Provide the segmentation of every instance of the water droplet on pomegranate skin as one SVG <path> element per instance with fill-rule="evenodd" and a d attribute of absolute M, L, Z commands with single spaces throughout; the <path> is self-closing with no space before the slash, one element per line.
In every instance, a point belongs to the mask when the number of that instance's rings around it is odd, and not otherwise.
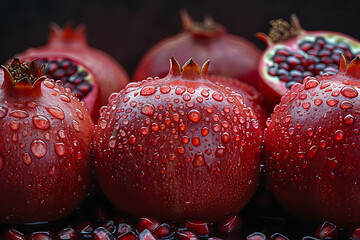
<path fill-rule="evenodd" d="M 358 95 L 358 91 L 352 87 L 350 86 L 346 86 L 341 89 L 341 94 L 346 97 L 351 98 L 357 97 Z"/>
<path fill-rule="evenodd" d="M 220 92 L 215 92 L 212 94 L 212 98 L 215 100 L 220 102 L 223 101 L 223 97 L 222 94 L 218 93 Z"/>
<path fill-rule="evenodd" d="M 39 115 L 35 115 L 37 116 L 33 116 L 32 121 L 35 127 L 39 129 L 45 130 L 49 128 L 50 126 L 50 122 L 46 117 Z"/>
<path fill-rule="evenodd" d="M 133 135 L 132 134 L 129 138 L 129 143 L 131 144 L 135 144 L 136 140 L 136 137 Z"/>
<path fill-rule="evenodd" d="M 185 136 L 183 136 L 182 141 L 184 144 L 190 143 L 189 142 L 189 137 Z"/>
<path fill-rule="evenodd" d="M 201 119 L 201 114 L 196 110 L 194 109 L 190 111 L 189 110 L 188 117 L 191 121 L 196 123 L 200 121 Z"/>
<path fill-rule="evenodd" d="M 345 124 L 351 126 L 349 125 L 353 125 L 355 120 L 354 116 L 353 116 L 350 114 L 349 114 L 345 116 L 343 121 L 344 121 Z"/>
<path fill-rule="evenodd" d="M 330 106 L 332 107 L 333 106 L 337 105 L 339 101 L 335 99 L 329 98 L 331 99 L 329 99 L 325 102 Z"/>
<path fill-rule="evenodd" d="M 335 131 L 335 132 L 334 136 L 336 140 L 342 140 L 344 137 L 344 132 L 342 130 L 339 130 Z"/>
<path fill-rule="evenodd" d="M 55 151 L 58 156 L 64 156 L 66 152 L 66 148 L 64 143 L 55 143 Z"/>
<path fill-rule="evenodd" d="M 12 117 L 21 118 L 25 118 L 29 117 L 29 115 L 26 111 L 20 110 L 15 110 L 10 113 L 10 114 Z"/>
<path fill-rule="evenodd" d="M 200 145 L 200 139 L 197 137 L 193 137 L 192 140 L 192 144 L 197 147 L 198 146 Z"/>
<path fill-rule="evenodd" d="M 331 158 L 327 158 L 327 164 L 330 169 L 334 169 L 338 164 L 338 162 L 335 157 Z"/>
<path fill-rule="evenodd" d="M 313 159 L 315 156 L 318 150 L 318 147 L 314 145 L 314 146 L 311 147 L 308 152 L 307 155 L 309 159 Z"/>
<path fill-rule="evenodd" d="M 317 106 L 321 105 L 323 101 L 321 100 L 323 99 L 317 98 L 314 100 L 314 104 Z"/>
<path fill-rule="evenodd" d="M 8 109 L 4 107 L 0 107 L 0 119 L 5 117 L 7 115 Z"/>
<path fill-rule="evenodd" d="M 64 130 L 59 130 L 58 132 L 58 136 L 63 139 L 66 137 L 65 132 Z"/>
<path fill-rule="evenodd" d="M 306 88 L 304 89 L 309 89 L 317 87 L 319 84 L 320 83 L 316 80 L 310 79 L 312 80 L 309 80 L 306 82 L 304 87 Z"/>
<path fill-rule="evenodd" d="M 187 90 L 183 87 L 181 86 L 177 86 L 179 87 L 176 87 L 175 92 L 177 95 L 181 95 Z"/>
<path fill-rule="evenodd" d="M 26 163 L 24 164 L 28 166 L 31 165 L 32 161 L 32 159 L 29 153 L 24 153 L 22 156 L 23 162 Z"/>
<path fill-rule="evenodd" d="M 2 155 L 0 153 L 0 171 L 3 169 L 4 165 L 4 159 Z"/>
<path fill-rule="evenodd" d="M 155 107 L 151 104 L 146 104 L 144 105 L 143 105 L 140 112 L 145 115 L 150 116 L 154 115 L 155 111 Z"/>
<path fill-rule="evenodd" d="M 340 108 L 343 109 L 349 109 L 353 107 L 353 104 L 348 101 L 344 100 L 346 101 L 342 101 L 340 104 Z"/>
<path fill-rule="evenodd" d="M 50 107 L 45 109 L 53 116 L 58 119 L 63 120 L 65 117 L 65 115 L 62 109 L 58 107 Z"/>
<path fill-rule="evenodd" d="M 224 156 L 226 152 L 226 148 L 223 146 L 218 146 L 215 152 L 215 156 L 218 157 L 222 157 Z"/>
<path fill-rule="evenodd" d="M 160 87 L 160 92 L 164 94 L 166 94 L 170 92 L 171 90 L 171 88 L 169 86 L 165 85 L 164 85 Z"/>
<path fill-rule="evenodd" d="M 52 176 L 55 174 L 56 170 L 56 166 L 55 165 L 51 165 L 53 166 L 50 166 L 49 171 L 49 175 Z"/>
<path fill-rule="evenodd" d="M 60 95 L 59 98 L 60 96 L 60 100 L 61 100 L 68 103 L 72 101 L 71 100 L 68 96 L 64 95 Z"/>
<path fill-rule="evenodd" d="M 17 121 L 12 121 L 10 124 L 10 128 L 14 131 L 18 130 L 20 126 L 20 123 Z"/>
<path fill-rule="evenodd" d="M 80 109 L 76 109 L 76 113 L 79 119 L 82 120 L 84 119 L 84 115 L 82 111 Z"/>
<path fill-rule="evenodd" d="M 55 87 L 55 83 L 51 81 L 46 80 L 45 82 L 44 80 L 44 85 L 49 88 L 51 89 Z"/>
<path fill-rule="evenodd" d="M 34 140 L 31 144 L 30 148 L 35 157 L 40 158 L 44 157 L 46 155 L 47 151 L 47 146 L 45 142 L 39 139 L 38 140 Z"/>
<path fill-rule="evenodd" d="M 226 144 L 230 142 L 231 139 L 229 133 L 226 132 L 222 134 L 221 139 L 222 143 Z"/>
<path fill-rule="evenodd" d="M 193 162 L 193 166 L 196 167 L 200 167 L 205 165 L 205 158 L 203 154 L 204 153 L 197 153 L 194 158 Z"/>
<path fill-rule="evenodd" d="M 303 108 L 305 109 L 309 109 L 311 105 L 311 103 L 309 102 L 304 102 L 302 105 Z"/>
<path fill-rule="evenodd" d="M 156 88 L 152 86 L 146 86 L 142 88 L 140 92 L 140 95 L 145 96 L 149 96 L 155 93 L 156 92 Z"/>
<path fill-rule="evenodd" d="M 77 132 L 81 131 L 80 130 L 80 126 L 79 123 L 75 120 L 73 120 L 72 123 L 73 129 Z"/>
<path fill-rule="evenodd" d="M 32 101 L 30 101 L 26 103 L 26 106 L 30 108 L 34 108 L 38 105 L 34 102 Z"/>

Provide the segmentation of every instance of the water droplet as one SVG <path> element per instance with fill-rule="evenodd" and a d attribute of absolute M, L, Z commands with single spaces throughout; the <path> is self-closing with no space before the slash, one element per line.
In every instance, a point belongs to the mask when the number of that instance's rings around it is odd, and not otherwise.
<path fill-rule="evenodd" d="M 79 119 L 82 120 L 84 119 L 84 115 L 82 111 L 80 109 L 76 109 L 76 113 Z"/>
<path fill-rule="evenodd" d="M 10 128 L 15 131 L 19 129 L 20 125 L 21 124 L 17 121 L 12 121 L 10 124 Z"/>
<path fill-rule="evenodd" d="M 209 132 L 209 129 L 207 127 L 203 127 L 201 132 L 202 136 L 206 136 Z"/>
<path fill-rule="evenodd" d="M 222 129 L 221 128 L 219 124 L 214 124 L 213 126 L 213 130 L 214 132 L 218 132 Z"/>
<path fill-rule="evenodd" d="M 302 105 L 303 108 L 305 109 L 309 109 L 311 105 L 311 103 L 309 102 L 304 102 Z"/>
<path fill-rule="evenodd" d="M 200 111 L 198 111 L 194 109 L 194 110 L 189 111 L 188 116 L 188 118 L 192 121 L 196 123 L 200 121 L 201 117 L 201 114 L 198 112 Z"/>
<path fill-rule="evenodd" d="M 351 98 L 357 97 L 358 95 L 358 94 L 357 90 L 352 87 L 348 86 L 346 86 L 341 89 L 341 94 L 346 97 Z"/>
<path fill-rule="evenodd" d="M 135 144 L 136 140 L 136 137 L 133 135 L 132 134 L 129 138 L 129 143 L 131 144 Z"/>
<path fill-rule="evenodd" d="M 62 101 L 69 103 L 71 100 L 68 96 L 64 95 L 61 95 L 59 96 Z"/>
<path fill-rule="evenodd" d="M 39 139 L 38 140 L 34 140 L 31 144 L 31 150 L 35 157 L 40 158 L 44 157 L 46 155 L 47 151 L 47 146 L 45 142 Z"/>
<path fill-rule="evenodd" d="M 303 93 L 299 95 L 299 99 L 301 100 L 305 100 L 307 97 L 308 96 L 304 93 Z"/>
<path fill-rule="evenodd" d="M 80 131 L 80 127 L 78 122 L 75 120 L 73 120 L 72 123 L 72 125 L 75 131 L 78 132 Z"/>
<path fill-rule="evenodd" d="M 183 154 L 185 153 L 185 148 L 180 146 L 178 147 L 177 148 L 178 153 Z"/>
<path fill-rule="evenodd" d="M 330 106 L 331 106 L 331 107 L 336 105 L 339 101 L 331 98 L 329 99 L 328 99 L 326 103 Z"/>
<path fill-rule="evenodd" d="M 36 102 L 30 101 L 26 103 L 27 107 L 32 108 L 34 108 L 38 105 L 35 103 Z"/>
<path fill-rule="evenodd" d="M 49 88 L 51 89 L 55 87 L 55 83 L 51 81 L 46 80 L 45 82 L 44 80 L 44 85 Z"/>
<path fill-rule="evenodd" d="M 115 138 L 111 138 L 109 141 L 108 146 L 113 149 L 116 147 L 116 139 Z"/>
<path fill-rule="evenodd" d="M 66 152 L 66 148 L 64 143 L 55 143 L 55 151 L 58 156 L 64 156 Z"/>
<path fill-rule="evenodd" d="M 218 157 L 222 157 L 224 156 L 226 152 L 226 148 L 223 146 L 218 146 L 215 152 L 215 156 Z"/>
<path fill-rule="evenodd" d="M 353 116 L 350 114 L 349 114 L 345 116 L 344 119 L 344 123 L 348 125 L 353 125 L 355 120 L 354 116 Z"/>
<path fill-rule="evenodd" d="M 24 153 L 22 156 L 23 161 L 27 166 L 31 165 L 32 161 L 32 159 L 29 153 Z"/>
<path fill-rule="evenodd" d="M 0 153 L 0 172 L 3 168 L 5 163 L 4 164 L 4 159 L 2 155 Z"/>
<path fill-rule="evenodd" d="M 314 132 L 312 128 L 308 128 L 307 132 L 308 136 L 313 136 L 314 134 Z"/>
<path fill-rule="evenodd" d="M 8 109 L 4 107 L 0 107 L 0 119 L 6 116 L 8 111 Z"/>
<path fill-rule="evenodd" d="M 334 169 L 338 164 L 338 162 L 335 157 L 331 158 L 328 158 L 327 160 L 327 164 L 330 169 Z"/>
<path fill-rule="evenodd" d="M 197 137 L 192 137 L 192 142 L 194 146 L 199 146 L 200 144 L 200 139 Z"/>
<path fill-rule="evenodd" d="M 291 115 L 287 115 L 284 120 L 286 122 L 284 123 L 289 123 L 291 120 L 292 116 Z"/>
<path fill-rule="evenodd" d="M 46 109 L 50 114 L 56 118 L 61 120 L 65 118 L 65 115 L 62 109 L 58 107 L 48 107 L 50 108 L 46 108 Z"/>
<path fill-rule="evenodd" d="M 226 144 L 230 142 L 231 139 L 229 133 L 225 132 L 224 132 L 221 137 L 221 139 L 222 143 Z"/>
<path fill-rule="evenodd" d="M 320 142 L 320 146 L 323 148 L 327 147 L 326 146 L 326 144 L 325 140 L 321 140 Z"/>
<path fill-rule="evenodd" d="M 314 79 L 307 81 L 305 84 L 305 89 L 310 89 L 318 86 L 319 84 L 320 83 L 316 80 L 312 80 Z"/>
<path fill-rule="evenodd" d="M 176 86 L 175 92 L 178 96 L 179 95 L 183 94 L 186 90 L 184 87 L 180 86 L 178 86 L 177 88 Z"/>
<path fill-rule="evenodd" d="M 202 90 L 201 93 L 202 96 L 205 97 L 209 97 L 209 91 L 206 90 Z"/>
<path fill-rule="evenodd" d="M 156 92 L 156 88 L 152 86 L 146 86 L 142 88 L 140 92 L 140 95 L 144 96 L 148 96 L 154 94 Z"/>
<path fill-rule="evenodd" d="M 193 162 L 193 166 L 196 167 L 200 167 L 205 165 L 205 159 L 203 153 L 197 153 L 194 158 Z"/>
<path fill-rule="evenodd" d="M 35 127 L 39 129 L 45 130 L 49 128 L 50 127 L 50 123 L 48 119 L 46 117 L 39 115 L 35 115 L 37 116 L 33 116 L 32 121 Z"/>
<path fill-rule="evenodd" d="M 340 105 L 340 108 L 345 109 L 349 109 L 353 107 L 353 104 L 348 101 L 344 100 L 346 101 L 342 101 Z"/>
<path fill-rule="evenodd" d="M 321 105 L 323 101 L 321 100 L 323 99 L 317 98 L 314 100 L 314 104 L 317 106 Z"/>
<path fill-rule="evenodd" d="M 213 99 L 217 101 L 223 101 L 223 97 L 222 94 L 221 94 L 218 92 L 214 92 L 212 95 Z"/>
<path fill-rule="evenodd" d="M 183 136 L 182 141 L 184 144 L 190 143 L 189 142 L 189 137 L 185 136 Z"/>
<path fill-rule="evenodd" d="M 309 159 L 313 159 L 315 156 L 318 150 L 318 147 L 314 145 L 315 146 L 313 146 L 309 149 L 308 154 L 307 153 Z"/>
<path fill-rule="evenodd" d="M 336 130 L 334 135 L 336 140 L 342 140 L 344 137 L 344 132 L 341 130 Z"/>
<path fill-rule="evenodd" d="M 190 95 L 186 93 L 187 94 L 182 95 L 184 96 L 182 97 L 184 101 L 190 101 L 191 100 L 191 96 Z"/>
<path fill-rule="evenodd" d="M 17 118 L 25 118 L 29 117 L 29 115 L 26 111 L 20 110 L 15 110 L 11 112 L 10 115 Z"/>
<path fill-rule="evenodd" d="M 160 92 L 164 94 L 166 94 L 170 92 L 171 90 L 171 88 L 169 86 L 165 85 L 164 85 L 160 87 Z"/>
<path fill-rule="evenodd" d="M 143 105 L 141 109 L 141 113 L 145 115 L 151 116 L 155 113 L 155 109 L 153 105 L 151 104 L 147 104 Z"/>

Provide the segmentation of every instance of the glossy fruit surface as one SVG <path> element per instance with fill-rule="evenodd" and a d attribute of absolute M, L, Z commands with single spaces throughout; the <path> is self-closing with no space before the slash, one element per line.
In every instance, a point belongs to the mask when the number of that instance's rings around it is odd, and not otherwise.
<path fill-rule="evenodd" d="M 342 54 L 338 73 L 332 76 L 325 74 L 319 78 L 309 77 L 305 78 L 303 84 L 294 84 L 278 106 L 276 106 L 270 120 L 266 123 L 268 127 L 265 131 L 264 146 L 265 159 L 264 164 L 265 172 L 269 185 L 280 202 L 288 211 L 298 217 L 313 221 L 329 221 L 341 226 L 360 224 L 360 188 L 359 184 L 360 178 L 360 153 L 358 149 L 360 143 L 359 132 L 360 125 L 359 116 L 360 58 L 356 58 L 348 66 L 344 55 Z"/>
<path fill-rule="evenodd" d="M 90 183 L 90 146 L 94 125 L 89 114 L 77 98 L 53 81 L 46 78 L 43 74 L 44 66 L 39 68 L 35 60 L 28 64 L 20 63 L 19 59 L 15 59 L 6 67 L 2 67 L 4 72 L 3 77 L 0 81 L 0 131 L 2 135 L 0 142 L 0 207 L 0 223 L 24 223 L 55 220 L 67 215 L 77 207 L 82 200 L 86 197 Z"/>
<path fill-rule="evenodd" d="M 122 91 L 109 97 L 109 104 L 101 109 L 101 116 L 95 131 L 94 146 L 96 161 L 96 171 L 100 185 L 107 196 L 116 207 L 137 216 L 142 215 L 181 222 L 185 220 L 204 220 L 211 221 L 219 219 L 229 212 L 237 212 L 248 202 L 257 187 L 259 178 L 259 155 L 261 148 L 262 133 L 252 109 L 244 106 L 242 96 L 211 82 L 206 78 L 208 62 L 201 69 L 190 59 L 181 70 L 177 61 L 172 57 L 170 72 L 164 79 L 150 78 L 142 82 L 131 83 Z"/>
<path fill-rule="evenodd" d="M 76 94 L 78 98 L 84 101 L 94 121 L 97 121 L 99 108 L 103 105 L 106 105 L 109 95 L 114 92 L 117 92 L 124 87 L 129 82 L 129 77 L 120 64 L 108 54 L 98 49 L 93 48 L 88 45 L 84 26 L 80 25 L 75 29 L 71 26 L 66 26 L 62 29 L 58 26 L 54 24 L 50 27 L 50 32 L 47 44 L 43 46 L 35 48 L 30 48 L 24 52 L 17 55 L 22 61 L 30 61 L 35 58 L 39 61 L 39 64 L 47 63 L 45 69 L 45 73 L 48 77 L 56 80 L 60 80 L 64 83 L 64 87 L 68 87 Z"/>
<path fill-rule="evenodd" d="M 227 33 L 224 27 L 214 22 L 212 19 L 208 18 L 203 22 L 199 23 L 194 22 L 186 12 L 182 12 L 183 30 L 179 34 L 163 39 L 147 51 L 138 65 L 133 77 L 134 81 L 140 81 L 145 79 L 150 76 L 155 77 L 164 77 L 168 74 L 167 60 L 173 56 L 183 65 L 188 59 L 192 58 L 197 62 L 204 62 L 210 59 L 212 63 L 209 69 L 209 75 L 212 74 L 235 78 L 242 81 L 259 88 L 259 77 L 257 71 L 257 66 L 260 55 L 260 50 L 251 42 L 241 37 Z"/>
<path fill-rule="evenodd" d="M 261 78 L 261 84 L 264 95 L 271 108 L 276 104 L 280 102 L 280 99 L 293 84 L 297 83 L 301 83 L 304 78 L 308 76 L 318 77 L 324 73 L 333 75 L 337 72 L 340 61 L 340 53 L 344 53 L 348 61 L 352 60 L 360 51 L 360 42 L 354 38 L 338 32 L 322 31 L 306 31 L 301 28 L 299 21 L 295 15 L 291 15 L 291 24 L 281 19 L 271 21 L 272 28 L 270 30 L 268 36 L 259 32 L 258 37 L 267 43 L 268 47 L 261 56 L 258 68 L 259 74 Z"/>

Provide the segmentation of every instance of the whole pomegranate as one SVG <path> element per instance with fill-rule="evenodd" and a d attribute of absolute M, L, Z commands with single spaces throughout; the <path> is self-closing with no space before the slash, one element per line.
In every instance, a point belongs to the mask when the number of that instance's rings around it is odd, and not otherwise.
<path fill-rule="evenodd" d="M 298 18 L 294 15 L 291 16 L 291 24 L 281 19 L 269 21 L 272 26 L 268 36 L 262 33 L 257 34 L 258 37 L 267 43 L 268 47 L 262 54 L 258 67 L 259 74 L 261 78 L 261 84 L 265 99 L 269 109 L 272 109 L 276 104 L 280 102 L 280 99 L 293 84 L 297 83 L 301 83 L 304 78 L 308 76 L 318 77 L 324 73 L 332 75 L 337 72 L 340 60 L 340 53 L 344 52 L 348 61 L 352 60 L 360 51 L 360 42 L 354 38 L 338 32 L 324 31 L 306 31 L 301 28 Z"/>
<path fill-rule="evenodd" d="M 55 220 L 67 215 L 74 210 L 87 195 L 91 179 L 90 147 L 94 125 L 89 114 L 77 98 L 56 83 L 43 75 L 44 65 L 40 69 L 34 59 L 29 64 L 21 62 L 16 58 L 6 67 L 2 66 L 3 77 L 0 81 L 1 85 L 0 92 L 0 131 L 2 135 L 0 142 L 0 223 L 24 223 Z"/>
<path fill-rule="evenodd" d="M 335 75 L 324 74 L 318 78 L 312 77 L 306 77 L 303 84 L 295 83 L 276 107 L 267 124 L 264 140 L 265 172 L 269 185 L 280 202 L 289 212 L 301 218 L 314 221 L 328 221 L 343 226 L 360 224 L 360 153 L 358 149 L 360 142 L 359 133 L 360 125 L 359 118 L 360 98 L 359 94 L 360 82 L 360 61 L 359 56 L 348 65 L 345 56 L 341 55 L 339 72 Z"/>
<path fill-rule="evenodd" d="M 257 71 L 258 62 L 261 52 L 254 44 L 239 36 L 228 34 L 223 26 L 216 23 L 210 18 L 205 19 L 205 21 L 200 23 L 194 22 L 184 10 L 182 14 L 183 29 L 181 33 L 164 39 L 153 46 L 143 57 L 138 65 L 133 77 L 134 81 L 140 81 L 149 76 L 165 77 L 168 73 L 167 60 L 173 56 L 177 58 L 180 63 L 185 63 L 189 58 L 193 58 L 197 62 L 204 62 L 210 58 L 213 64 L 209 68 L 209 74 L 220 75 L 237 79 L 259 88 L 259 77 Z"/>
<path fill-rule="evenodd" d="M 163 78 L 149 78 L 141 82 L 129 83 L 123 91 L 110 96 L 108 105 L 103 107 L 100 111 L 101 116 L 96 127 L 94 139 L 95 164 L 96 172 L 100 185 L 107 196 L 116 207 L 137 216 L 148 216 L 181 222 L 187 219 L 212 221 L 223 217 L 226 213 L 239 211 L 249 200 L 258 186 L 259 176 L 259 156 L 261 148 L 262 133 L 252 109 L 245 106 L 243 97 L 227 88 L 213 83 L 207 79 L 208 62 L 200 69 L 193 60 L 189 60 L 182 69 L 173 57 L 169 74 Z"/>
<path fill-rule="evenodd" d="M 124 88 L 129 81 L 129 77 L 120 64 L 108 54 L 98 49 L 93 48 L 88 45 L 84 25 L 80 25 L 75 29 L 70 25 L 65 26 L 62 30 L 58 25 L 54 24 L 50 26 L 50 34 L 48 39 L 48 43 L 44 46 L 35 48 L 30 48 L 24 52 L 15 56 L 24 61 L 31 61 L 35 57 L 40 65 L 46 63 L 45 74 L 52 79 L 60 80 L 64 83 L 64 87 L 68 87 L 76 94 L 79 99 L 84 101 L 94 121 L 98 119 L 98 112 L 100 107 L 107 104 L 107 100 L 110 94 Z"/>

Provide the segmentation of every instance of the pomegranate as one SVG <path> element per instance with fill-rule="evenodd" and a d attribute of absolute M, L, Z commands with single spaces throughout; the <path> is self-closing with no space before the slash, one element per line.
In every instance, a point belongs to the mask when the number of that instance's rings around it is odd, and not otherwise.
<path fill-rule="evenodd" d="M 89 114 L 79 100 L 61 86 L 43 75 L 44 67 L 39 68 L 35 60 L 27 64 L 15 58 L 7 67 L 1 66 L 4 72 L 0 90 L 0 129 L 2 136 L 0 140 L 0 183 L 0 223 L 24 223 L 55 220 L 67 215 L 74 210 L 87 195 L 90 184 L 90 147 L 94 125 Z"/>
<path fill-rule="evenodd" d="M 274 112 L 268 122 L 264 140 L 265 172 L 269 185 L 280 203 L 291 213 L 300 218 L 312 221 L 329 221 L 340 226 L 348 226 L 360 223 L 360 187 L 358 183 L 360 179 L 360 154 L 358 147 L 360 143 L 359 132 L 360 124 L 359 115 L 360 60 L 358 56 L 348 66 L 345 55 L 341 55 L 339 71 L 336 75 L 324 74 L 318 78 L 312 77 L 306 77 L 303 84 L 296 83 L 282 99 L 279 105 L 275 107 Z"/>
<path fill-rule="evenodd" d="M 241 82 L 236 79 L 232 78 L 227 78 L 222 76 L 216 75 L 210 75 L 209 80 L 215 83 L 221 84 L 227 87 L 230 87 L 232 91 L 236 92 L 243 96 L 245 104 L 253 109 L 255 115 L 256 115 L 261 128 L 264 129 L 266 125 L 266 120 L 268 115 L 266 110 L 264 106 L 263 96 L 260 92 L 250 85 L 244 82 Z"/>
<path fill-rule="evenodd" d="M 76 94 L 79 99 L 84 101 L 94 121 L 96 121 L 99 114 L 98 112 L 100 107 L 107 104 L 107 99 L 111 93 L 117 92 L 125 86 L 129 79 L 127 74 L 119 63 L 109 55 L 101 50 L 90 47 L 87 43 L 85 28 L 82 24 L 75 29 L 69 25 L 65 26 L 64 29 L 55 24 L 50 26 L 50 34 L 48 39 L 48 43 L 44 46 L 35 48 L 30 48 L 24 52 L 17 55 L 22 61 L 30 61 L 36 58 L 40 65 L 46 62 L 45 73 L 48 77 L 56 80 L 60 80 L 64 83 L 64 87 L 68 87 Z"/>
<path fill-rule="evenodd" d="M 352 60 L 360 51 L 360 41 L 341 33 L 328 31 L 306 31 L 301 28 L 298 18 L 293 14 L 291 17 L 291 24 L 281 19 L 270 21 L 272 27 L 269 32 L 268 36 L 262 33 L 257 34 L 258 37 L 267 43 L 268 47 L 263 53 L 260 59 L 258 69 L 261 80 L 261 84 L 264 95 L 269 108 L 273 108 L 275 104 L 279 103 L 280 99 L 293 84 L 298 83 L 302 83 L 303 78 L 309 76 L 318 77 L 324 73 L 335 74 L 338 70 L 340 59 L 340 53 L 344 52 L 348 61 Z"/>
<path fill-rule="evenodd" d="M 260 55 L 260 51 L 254 44 L 239 36 L 228 34 L 223 26 L 216 23 L 210 18 L 205 19 L 204 22 L 198 23 L 194 21 L 184 10 L 181 14 L 182 18 L 183 28 L 182 32 L 176 35 L 164 39 L 153 46 L 143 57 L 134 73 L 133 77 L 134 81 L 140 81 L 149 76 L 165 77 L 168 74 L 167 59 L 173 56 L 177 58 L 180 63 L 184 63 L 191 57 L 197 62 L 204 62 L 210 58 L 213 64 L 209 69 L 209 74 L 212 74 L 235 78 L 252 85 L 257 88 L 259 87 L 259 77 L 257 71 L 258 62 Z"/>
<path fill-rule="evenodd" d="M 261 149 L 262 133 L 252 109 L 244 105 L 242 96 L 221 85 L 216 85 L 207 79 L 208 61 L 200 69 L 192 59 L 187 62 L 182 69 L 173 57 L 169 74 L 163 78 L 148 78 L 144 81 L 131 83 L 123 90 L 110 96 L 108 105 L 103 107 L 100 111 L 101 116 L 98 121 L 94 135 L 95 168 L 100 185 L 111 202 L 118 208 L 137 216 L 145 216 L 182 222 L 186 220 L 204 220 L 209 221 L 218 220 L 228 213 L 236 213 L 248 202 L 256 189 L 259 181 L 259 156 Z"/>

